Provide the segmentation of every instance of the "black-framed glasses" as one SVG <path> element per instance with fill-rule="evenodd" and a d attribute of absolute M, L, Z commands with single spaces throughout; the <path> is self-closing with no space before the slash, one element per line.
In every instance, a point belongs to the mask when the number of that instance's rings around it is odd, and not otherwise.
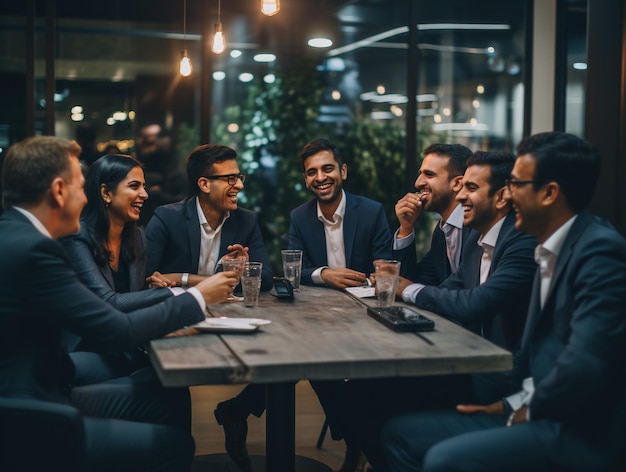
<path fill-rule="evenodd" d="M 240 180 L 244 184 L 247 174 L 245 173 L 240 173 L 236 174 L 229 174 L 221 175 L 203 176 L 209 180 L 215 180 L 226 179 L 229 185 L 232 186 L 236 185 L 237 181 Z"/>
<path fill-rule="evenodd" d="M 544 181 L 536 180 L 525 180 L 506 179 L 505 184 L 510 193 L 511 193 L 513 188 L 516 188 L 522 185 L 531 184 L 542 184 L 546 183 Z"/>

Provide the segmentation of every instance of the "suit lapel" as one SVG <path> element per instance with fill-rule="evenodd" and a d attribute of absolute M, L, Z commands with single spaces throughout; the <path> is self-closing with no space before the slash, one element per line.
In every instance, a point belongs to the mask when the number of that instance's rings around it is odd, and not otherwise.
<path fill-rule="evenodd" d="M 190 250 L 189 255 L 190 255 L 190 259 L 189 263 L 193 274 L 198 272 L 199 255 L 200 251 L 200 226 L 196 204 L 196 198 L 194 197 L 187 200 L 185 204 L 185 209 L 187 221 L 187 228 L 188 242 Z"/>
<path fill-rule="evenodd" d="M 500 258 L 504 252 L 505 246 L 502 242 L 506 240 L 514 230 L 515 216 L 515 212 L 511 212 L 506 216 L 501 228 L 495 245 L 489 272 L 489 276 L 497 266 Z"/>
<path fill-rule="evenodd" d="M 357 221 L 357 202 L 345 191 L 346 199 L 346 210 L 344 214 L 343 228 L 344 246 L 345 251 L 346 267 L 351 267 L 351 257 L 356 235 Z"/>
<path fill-rule="evenodd" d="M 235 211 L 231 211 L 228 219 L 224 223 L 221 234 L 219 256 L 220 258 L 227 253 L 227 246 L 234 243 L 238 241 L 236 233 L 237 226 L 237 215 Z"/>
<path fill-rule="evenodd" d="M 533 284 L 528 311 L 528 315 L 523 333 L 522 341 L 521 345 L 523 349 L 531 342 L 535 327 L 539 318 L 541 313 L 540 296 L 540 289 L 541 281 L 539 268 L 537 268 L 534 279 Z"/>
<path fill-rule="evenodd" d="M 327 265 L 326 241 L 323 223 L 318 219 L 317 212 L 317 200 L 312 200 L 308 210 L 310 212 L 309 219 L 312 223 L 312 227 L 310 228 L 312 235 L 311 242 L 313 243 L 313 247 L 311 247 L 311 260 L 320 262 L 315 266 L 323 265 Z"/>

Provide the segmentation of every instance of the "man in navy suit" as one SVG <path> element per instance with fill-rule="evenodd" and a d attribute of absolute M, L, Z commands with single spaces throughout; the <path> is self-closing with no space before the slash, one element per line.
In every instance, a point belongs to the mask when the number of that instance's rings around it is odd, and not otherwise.
<path fill-rule="evenodd" d="M 529 235 L 514 229 L 515 217 L 505 183 L 513 167 L 514 157 L 507 153 L 477 151 L 469 159 L 456 200 L 462 206 L 465 225 L 476 231 L 465 244 L 459 269 L 438 286 L 401 282 L 397 292 L 408 303 L 412 303 L 455 321 L 463 326 L 513 352 L 519 348 L 533 277 L 536 267 L 533 256 L 536 240 Z M 360 407 L 361 411 L 376 411 L 363 418 L 356 415 L 354 430 L 366 455 L 376 470 L 386 470 L 387 466 L 380 447 L 380 431 L 385 420 L 403 412 L 452 406 L 464 398 L 492 401 L 513 391 L 509 372 L 489 375 L 428 377 L 371 382 L 367 397 L 375 400 L 374 407 Z M 365 397 L 354 394 L 351 398 Z"/>
<path fill-rule="evenodd" d="M 348 170 L 336 146 L 328 140 L 316 139 L 305 145 L 299 154 L 306 186 L 316 197 L 291 211 L 288 248 L 303 250 L 302 282 L 306 284 L 324 284 L 334 288 L 343 289 L 347 287 L 363 285 L 372 270 L 374 259 L 391 259 L 391 237 L 383 206 L 379 203 L 365 197 L 353 195 L 343 190 L 343 182 L 347 179 Z"/>
<path fill-rule="evenodd" d="M 305 184 L 316 198 L 292 210 L 288 248 L 304 250 L 301 277 L 303 284 L 319 284 L 338 289 L 363 285 L 373 268 L 374 259 L 391 259 L 391 237 L 383 206 L 379 203 L 363 197 L 353 195 L 343 190 L 343 183 L 347 178 L 347 165 L 343 163 L 339 151 L 333 143 L 324 139 L 316 139 L 304 146 L 300 153 Z M 258 417 L 263 413 L 265 406 L 265 386 L 261 384 L 249 384 L 237 397 L 219 404 L 215 414 L 219 422 L 225 426 L 227 452 L 243 469 L 250 468 L 245 445 L 245 435 L 247 431 L 247 418 L 251 413 Z M 338 396 L 343 393 L 344 381 L 311 382 L 327 415 L 333 437 L 339 439 L 341 435 L 335 423 Z"/>
<path fill-rule="evenodd" d="M 32 137 L 10 147 L 3 166 L 4 210 L 0 224 L 0 395 L 4 397 L 34 398 L 43 401 L 70 404 L 82 412 L 86 438 L 84 470 L 95 471 L 123 470 L 164 471 L 189 470 L 195 446 L 189 432 L 180 427 L 181 419 L 167 416 L 168 399 L 162 388 L 158 393 L 141 378 L 130 376 L 92 385 L 73 387 L 74 367 L 63 347 L 62 334 L 65 329 L 75 331 L 95 350 L 102 352 L 128 350 L 183 327 L 204 320 L 205 304 L 224 301 L 236 280 L 234 272 L 225 273 L 199 284 L 186 293 L 150 307 L 124 313 L 107 304 L 80 282 L 62 245 L 55 240 L 78 231 L 81 211 L 86 202 L 83 176 L 78 158 L 81 149 L 75 142 L 53 137 Z M 51 466 L 41 457 L 42 469 Z"/>
<path fill-rule="evenodd" d="M 243 190 L 246 175 L 239 170 L 234 149 L 225 146 L 209 144 L 196 147 L 187 158 L 187 174 L 189 182 L 194 190 L 194 195 L 182 201 L 158 207 L 146 227 L 147 249 L 147 276 L 158 270 L 182 287 L 191 286 L 218 271 L 221 260 L 247 254 L 249 260 L 263 263 L 261 290 L 270 290 L 273 285 L 271 262 L 265 248 L 255 212 L 238 207 L 238 193 Z"/>
<path fill-rule="evenodd" d="M 401 261 L 401 275 L 413 282 L 418 282 L 429 285 L 439 285 L 450 275 L 457 270 L 461 261 L 463 244 L 469 237 L 472 231 L 469 227 L 463 225 L 463 210 L 456 197 L 462 186 L 461 181 L 467 165 L 466 161 L 473 154 L 467 147 L 457 144 L 432 144 L 423 151 L 424 157 L 414 186 L 417 192 L 409 192 L 396 203 L 395 210 L 400 226 L 394 236 L 394 258 Z M 429 250 L 418 262 L 414 240 L 414 226 L 422 211 L 438 213 L 441 219 L 433 232 Z"/>
<path fill-rule="evenodd" d="M 393 471 L 555 471 L 601 471 L 615 464 L 623 450 L 623 439 L 626 434 L 626 241 L 612 226 L 585 211 L 596 186 L 600 161 L 591 147 L 579 138 L 563 132 L 549 132 L 527 137 L 517 147 L 518 156 L 508 184 L 516 212 L 516 228 L 535 235 L 539 243 L 534 253 L 538 263 L 520 355 L 514 371 L 520 389 L 518 393 L 487 406 L 459 405 L 456 411 L 416 414 L 396 418 L 386 425 L 382 438 Z"/>

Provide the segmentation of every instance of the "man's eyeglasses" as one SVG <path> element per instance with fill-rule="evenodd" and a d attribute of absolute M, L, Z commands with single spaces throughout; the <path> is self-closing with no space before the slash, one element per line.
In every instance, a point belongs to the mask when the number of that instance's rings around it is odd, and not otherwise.
<path fill-rule="evenodd" d="M 240 173 L 238 174 L 215 175 L 209 176 L 205 176 L 203 177 L 209 180 L 217 180 L 224 179 L 228 181 L 228 185 L 232 186 L 236 185 L 236 184 L 239 179 L 244 184 L 247 174 L 245 173 Z"/>
<path fill-rule="evenodd" d="M 512 189 L 518 187 L 522 185 L 531 184 L 544 184 L 545 182 L 537 180 L 523 180 L 507 179 L 505 180 L 505 184 L 510 193 L 511 191 L 512 193 Z"/>

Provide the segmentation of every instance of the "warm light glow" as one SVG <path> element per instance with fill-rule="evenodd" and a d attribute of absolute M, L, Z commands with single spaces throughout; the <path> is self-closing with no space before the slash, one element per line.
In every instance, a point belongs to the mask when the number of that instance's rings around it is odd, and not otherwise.
<path fill-rule="evenodd" d="M 211 50 L 213 53 L 218 54 L 223 53 L 226 47 L 225 41 L 222 30 L 222 26 L 221 22 L 216 22 L 214 30 L 214 36 L 212 41 Z"/>
<path fill-rule="evenodd" d="M 471 126 L 477 126 L 478 122 L 476 118 L 471 118 L 469 122 Z"/>
<path fill-rule="evenodd" d="M 127 113 L 126 113 L 122 111 L 115 111 L 112 116 L 114 120 L 119 121 L 125 121 L 127 118 Z"/>
<path fill-rule="evenodd" d="M 190 76 L 192 72 L 193 69 L 190 58 L 188 57 L 187 50 L 184 50 L 181 58 L 179 71 L 181 76 L 186 77 Z"/>
<path fill-rule="evenodd" d="M 480 107 L 480 101 L 478 99 L 474 99 L 472 102 L 472 106 L 477 109 L 478 108 Z"/>
<path fill-rule="evenodd" d="M 377 93 L 382 95 L 383 94 L 384 94 L 386 89 L 385 88 L 383 85 L 378 85 L 376 88 Z"/>
<path fill-rule="evenodd" d="M 393 115 L 397 117 L 401 117 L 403 115 L 403 111 L 402 108 L 401 108 L 396 105 L 392 105 L 391 107 L 390 105 L 390 110 Z"/>
<path fill-rule="evenodd" d="M 133 110 L 129 111 L 128 116 L 129 120 L 131 120 L 131 121 L 135 119 L 135 111 L 131 111 Z"/>
<path fill-rule="evenodd" d="M 239 125 L 236 123 L 230 123 L 229 125 L 228 123 L 227 130 L 231 133 L 236 133 L 239 129 Z"/>
<path fill-rule="evenodd" d="M 478 85 L 476 88 L 477 93 L 479 94 L 483 94 L 485 90 L 483 85 Z"/>
<path fill-rule="evenodd" d="M 441 115 L 437 114 L 436 113 L 433 117 L 434 122 L 436 123 L 440 123 L 442 120 L 442 119 Z"/>
<path fill-rule="evenodd" d="M 261 0 L 261 11 L 264 15 L 268 16 L 272 16 L 278 13 L 280 9 L 280 0 Z"/>
<path fill-rule="evenodd" d="M 444 107 L 443 110 L 443 114 L 446 116 L 450 116 L 451 114 L 451 109 L 447 107 Z"/>
<path fill-rule="evenodd" d="M 116 120 L 112 117 L 108 117 L 106 121 L 107 125 L 111 126 L 115 124 L 116 122 Z"/>
<path fill-rule="evenodd" d="M 333 100 L 337 100 L 336 101 L 341 99 L 341 94 L 339 90 L 334 90 L 331 92 L 331 96 Z"/>
<path fill-rule="evenodd" d="M 82 121 L 84 118 L 84 114 L 80 113 L 72 113 L 71 116 L 72 121 L 79 122 L 77 121 Z"/>
<path fill-rule="evenodd" d="M 78 105 L 71 108 L 71 113 L 74 114 L 78 114 L 83 113 L 83 107 L 79 105 Z"/>
<path fill-rule="evenodd" d="M 316 37 L 318 38 L 312 38 L 308 40 L 307 44 L 311 47 L 320 48 L 324 48 L 332 46 L 333 44 L 332 40 L 331 40 L 327 38 L 320 37 Z"/>

